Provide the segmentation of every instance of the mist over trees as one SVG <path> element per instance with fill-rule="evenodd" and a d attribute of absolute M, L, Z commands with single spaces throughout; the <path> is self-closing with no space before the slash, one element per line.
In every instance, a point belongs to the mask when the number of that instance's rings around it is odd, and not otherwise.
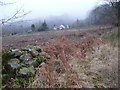
<path fill-rule="evenodd" d="M 11 32 L 15 32 L 24 33 L 28 31 L 28 30 L 37 31 L 44 31 L 53 30 L 54 25 L 58 27 L 58 26 L 63 25 L 68 25 L 72 28 L 78 28 L 76 29 L 92 25 L 112 25 L 116 26 L 120 25 L 120 1 L 118 2 L 109 2 L 98 6 L 91 10 L 89 14 L 87 15 L 86 19 L 82 20 L 81 21 L 80 17 L 76 18 L 72 18 L 74 17 L 67 15 L 69 14 L 65 14 L 58 16 L 50 16 L 44 19 L 47 21 L 42 20 L 45 18 L 40 18 L 33 20 L 27 20 L 26 22 L 26 20 L 15 22 L 8 23 L 6 24 L 2 27 L 3 29 L 3 33 L 5 33 L 9 32 L 10 35 Z M 32 25 L 33 24 L 35 25 Z"/>
<path fill-rule="evenodd" d="M 108 2 L 104 4 L 100 5 L 96 7 L 94 7 L 94 9 L 90 11 L 90 12 L 86 18 L 86 19 L 83 20 L 77 19 L 76 20 L 72 25 L 73 28 L 80 28 L 92 25 L 111 25 L 116 26 L 120 25 L 120 1 L 118 2 Z"/>
<path fill-rule="evenodd" d="M 119 18 L 118 20 L 120 13 L 120 1 L 118 2 L 110 2 L 109 4 L 105 4 L 97 7 L 92 10 L 86 19 L 86 23 L 89 25 L 110 25 L 115 24 L 113 25 L 118 25 L 118 22 Z"/>

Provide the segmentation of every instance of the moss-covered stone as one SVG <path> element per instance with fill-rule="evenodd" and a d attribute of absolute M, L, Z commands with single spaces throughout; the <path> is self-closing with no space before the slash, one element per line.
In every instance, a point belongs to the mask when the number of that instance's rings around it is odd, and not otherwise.
<path fill-rule="evenodd" d="M 36 46 L 27 45 L 29 46 L 25 46 L 27 47 L 20 49 L 22 50 L 18 49 L 9 49 L 4 51 L 2 55 L 3 65 L 2 67 L 3 79 L 4 77 L 3 86 L 9 87 L 7 86 L 10 85 L 10 87 L 16 87 L 14 88 L 20 87 L 18 88 L 23 87 L 27 87 L 32 80 L 33 82 L 33 79 L 35 75 L 35 67 L 38 67 L 40 63 L 41 63 L 48 59 L 44 56 L 46 55 L 40 55 L 38 54 L 42 52 L 40 51 L 42 51 L 40 47 Z M 10 82 L 11 82 L 11 84 L 7 84 Z"/>
<path fill-rule="evenodd" d="M 9 55 L 14 55 L 14 57 L 18 57 L 21 56 L 22 52 L 18 49 L 12 49 L 9 53 L 11 54 Z"/>
<path fill-rule="evenodd" d="M 33 49 L 32 49 L 29 51 L 32 56 L 35 57 L 39 55 L 39 52 Z"/>
<path fill-rule="evenodd" d="M 39 52 L 42 52 L 41 48 L 39 46 L 35 46 L 29 45 L 24 48 L 22 48 L 22 50 L 27 51 L 31 50 L 31 49 L 35 50 Z"/>

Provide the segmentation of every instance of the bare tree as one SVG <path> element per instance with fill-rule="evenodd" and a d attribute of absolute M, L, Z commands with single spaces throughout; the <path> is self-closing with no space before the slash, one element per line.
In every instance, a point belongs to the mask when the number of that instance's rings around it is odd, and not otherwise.
<path fill-rule="evenodd" d="M 120 21 L 119 16 L 120 18 L 120 0 L 119 2 L 117 1 L 112 2 L 112 0 L 111 1 L 105 0 L 102 1 L 107 1 L 101 5 L 98 6 L 91 11 L 87 19 L 86 19 L 88 23 L 88 24 L 99 25 L 113 25 L 118 26 Z"/>
<path fill-rule="evenodd" d="M 102 0 L 108 3 L 107 4 L 111 6 L 113 9 L 113 11 L 115 15 L 117 18 L 116 24 L 119 24 L 120 26 L 120 0 Z"/>
<path fill-rule="evenodd" d="M 24 12 L 23 6 L 21 6 L 13 15 L 6 18 L 4 18 L 0 19 L 0 23 L 3 24 L 4 24 L 11 21 L 15 20 L 19 18 L 21 18 L 25 16 L 31 12 L 32 11 Z M 12 2 L 8 3 L 1 1 L 0 2 L 0 6 L 4 6 L 12 4 L 15 4 L 17 2 Z"/>

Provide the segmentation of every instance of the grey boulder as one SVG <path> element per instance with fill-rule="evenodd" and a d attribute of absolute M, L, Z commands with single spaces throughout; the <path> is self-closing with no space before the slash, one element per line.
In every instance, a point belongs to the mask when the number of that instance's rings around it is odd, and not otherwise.
<path fill-rule="evenodd" d="M 31 54 L 27 53 L 24 53 L 24 54 L 20 56 L 20 60 L 22 60 L 24 62 L 31 60 L 32 58 Z"/>
<path fill-rule="evenodd" d="M 20 66 L 19 62 L 21 62 L 16 58 L 12 59 L 7 63 L 14 69 L 16 69 Z"/>

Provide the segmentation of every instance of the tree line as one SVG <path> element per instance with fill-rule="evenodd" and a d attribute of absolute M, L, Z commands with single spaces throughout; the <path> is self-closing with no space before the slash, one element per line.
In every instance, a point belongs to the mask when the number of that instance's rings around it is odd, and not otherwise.
<path fill-rule="evenodd" d="M 111 2 L 108 4 L 106 4 L 99 6 L 92 10 L 87 19 L 86 19 L 88 24 L 99 25 L 113 24 L 118 25 L 120 13 L 120 1 L 118 2 Z"/>
<path fill-rule="evenodd" d="M 35 32 L 36 31 L 45 31 L 49 30 L 49 28 L 45 20 L 40 26 L 39 28 L 36 28 L 35 24 L 32 24 L 31 26 L 31 30 Z"/>
<path fill-rule="evenodd" d="M 73 27 L 78 28 L 91 25 L 110 25 L 119 26 L 120 24 L 120 1 L 116 2 L 118 1 L 114 2 L 111 2 L 98 6 L 91 11 L 85 20 L 81 20 L 77 19 L 75 23 L 74 22 Z"/>

